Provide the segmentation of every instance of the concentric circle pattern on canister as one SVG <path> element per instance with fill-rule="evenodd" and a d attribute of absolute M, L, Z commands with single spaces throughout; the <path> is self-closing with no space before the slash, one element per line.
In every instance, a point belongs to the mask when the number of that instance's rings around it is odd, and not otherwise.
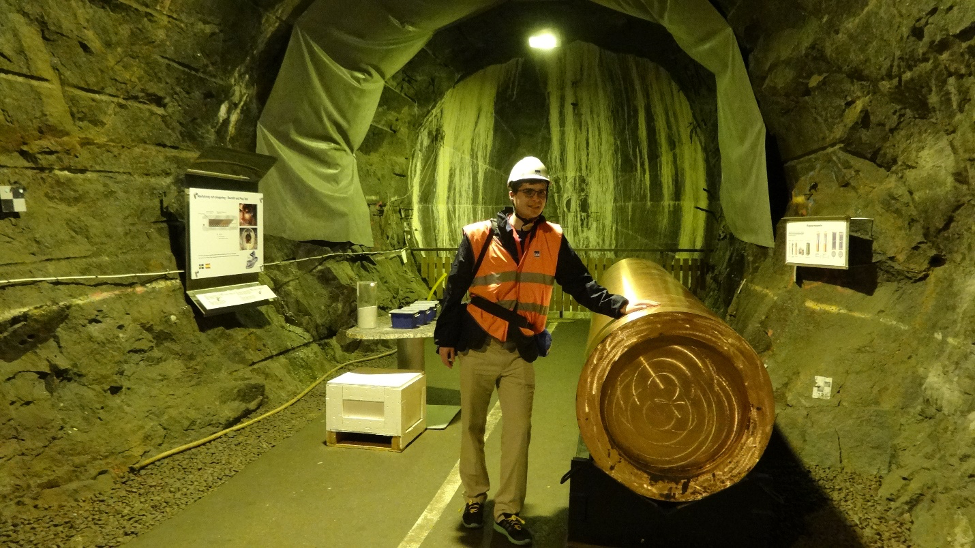
<path fill-rule="evenodd" d="M 694 501 L 736 483 L 754 467 L 772 435 L 774 411 L 771 383 L 761 360 L 746 342 L 657 264 L 644 260 L 629 259 L 616 263 L 606 271 L 600 282 L 611 291 L 635 300 L 655 300 L 662 305 L 615 319 L 594 315 L 588 340 L 589 357 L 581 375 L 577 393 L 577 416 L 582 436 L 597 466 L 636 493 L 662 501 Z"/>

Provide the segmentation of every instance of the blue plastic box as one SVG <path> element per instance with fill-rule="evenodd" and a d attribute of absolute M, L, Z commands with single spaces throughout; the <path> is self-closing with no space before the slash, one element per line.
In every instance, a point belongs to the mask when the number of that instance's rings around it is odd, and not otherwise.
<path fill-rule="evenodd" d="M 418 326 L 424 325 L 430 322 L 433 318 L 427 306 L 416 303 L 406 306 L 401 309 L 407 310 L 414 311 L 418 312 L 419 316 L 418 322 Z"/>
<path fill-rule="evenodd" d="M 430 323 L 435 319 L 437 311 L 437 301 L 417 301 L 410 307 L 415 307 L 423 311 L 425 319 L 424 323 Z"/>
<path fill-rule="evenodd" d="M 416 305 L 411 307 L 413 307 L 417 309 L 421 315 L 422 319 L 422 324 L 426 324 L 431 322 L 434 318 L 433 311 L 429 306 L 421 305 Z"/>
<path fill-rule="evenodd" d="M 403 329 L 411 329 L 419 327 L 420 315 L 417 311 L 406 309 L 396 309 L 390 311 L 392 328 Z"/>
<path fill-rule="evenodd" d="M 425 315 L 423 310 L 414 305 L 409 305 L 401 308 L 400 311 L 416 313 L 417 317 L 415 320 L 415 328 L 421 326 L 425 324 Z"/>

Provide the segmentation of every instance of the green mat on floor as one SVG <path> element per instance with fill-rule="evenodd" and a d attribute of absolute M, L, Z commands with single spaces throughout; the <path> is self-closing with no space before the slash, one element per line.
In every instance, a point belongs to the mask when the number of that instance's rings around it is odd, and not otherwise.
<path fill-rule="evenodd" d="M 427 416 L 426 420 L 427 424 L 427 429 L 434 429 L 438 430 L 445 429 L 450 423 L 460 412 L 460 406 L 456 405 L 434 404 L 427 404 Z"/>

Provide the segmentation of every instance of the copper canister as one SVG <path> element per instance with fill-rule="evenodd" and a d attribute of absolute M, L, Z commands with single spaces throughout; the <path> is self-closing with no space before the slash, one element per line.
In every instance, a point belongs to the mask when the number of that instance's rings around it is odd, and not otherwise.
<path fill-rule="evenodd" d="M 662 305 L 616 319 L 594 314 L 588 339 L 588 357 L 577 388 L 577 418 L 583 439 L 593 459 L 602 470 L 638 494 L 662 501 L 692 501 L 713 494 L 739 481 L 755 466 L 773 433 L 774 413 L 772 386 L 765 367 L 749 344 L 660 266 L 648 260 L 625 259 L 607 269 L 599 282 L 611 291 L 632 300 L 655 300 Z"/>

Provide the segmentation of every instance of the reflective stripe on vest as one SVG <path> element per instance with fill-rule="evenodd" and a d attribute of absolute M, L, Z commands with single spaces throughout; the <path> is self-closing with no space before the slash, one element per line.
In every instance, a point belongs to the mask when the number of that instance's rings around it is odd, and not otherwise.
<path fill-rule="evenodd" d="M 481 296 L 508 309 L 516 308 L 516 312 L 526 318 L 533 327 L 532 333 L 539 333 L 545 329 L 562 237 L 562 227 L 548 222 L 538 226 L 533 237 L 518 264 L 492 234 L 491 221 L 484 221 L 466 226 L 464 230 L 476 256 L 480 253 L 489 237 L 492 241 L 469 289 L 470 294 Z M 501 341 L 506 341 L 508 323 L 470 304 L 467 310 L 484 331 Z M 532 334 L 526 329 L 522 329 L 527 336 Z"/>

